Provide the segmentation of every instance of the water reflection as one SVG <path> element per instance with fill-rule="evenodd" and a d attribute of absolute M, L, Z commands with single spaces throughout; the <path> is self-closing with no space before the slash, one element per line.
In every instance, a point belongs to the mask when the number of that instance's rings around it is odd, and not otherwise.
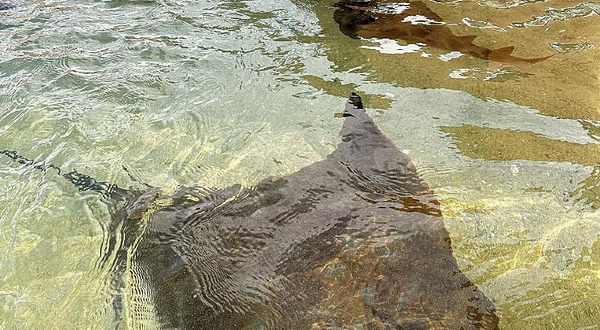
<path fill-rule="evenodd" d="M 588 17 L 594 15 L 600 15 L 600 5 L 596 2 L 583 2 L 573 7 L 559 8 L 549 8 L 545 10 L 546 15 L 542 16 L 534 16 L 531 20 L 526 22 L 512 23 L 509 27 L 524 28 L 538 26 L 544 26 L 556 20 L 567 20 L 575 18 Z"/>

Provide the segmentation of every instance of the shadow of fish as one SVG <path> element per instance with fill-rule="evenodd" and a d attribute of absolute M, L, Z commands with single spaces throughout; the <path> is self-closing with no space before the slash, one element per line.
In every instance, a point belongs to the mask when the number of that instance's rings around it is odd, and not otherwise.
<path fill-rule="evenodd" d="M 115 202 L 111 230 L 122 233 L 123 240 L 113 240 L 110 249 L 113 273 L 118 279 L 127 272 L 134 293 L 128 298 L 127 309 L 133 320 L 152 309 L 160 328 L 167 329 L 403 329 L 498 329 L 498 321 L 492 304 L 458 268 L 437 200 L 431 191 L 418 175 L 414 164 L 379 129 L 363 108 L 360 97 L 353 93 L 340 116 L 344 118 L 339 146 L 325 159 L 284 177 L 265 179 L 252 189 L 243 189 L 238 185 L 214 192 L 188 187 L 180 188 L 165 207 L 153 203 L 161 194 L 154 188 L 125 190 L 74 172 L 61 174 L 82 189 L 102 191 Z M 13 159 L 26 163 L 24 158 L 9 152 Z M 121 308 L 124 299 L 115 299 L 115 308 Z M 115 280 L 115 286 L 124 286 L 123 280 Z"/>
<path fill-rule="evenodd" d="M 402 40 L 410 44 L 422 44 L 445 50 L 461 52 L 485 59 L 502 62 L 521 62 L 534 63 L 545 60 L 550 56 L 527 59 L 510 55 L 514 50 L 514 45 L 493 50 L 473 44 L 475 36 L 456 36 L 439 16 L 429 9 L 424 2 L 418 1 L 408 3 L 389 3 L 377 1 L 341 2 L 335 5 L 339 8 L 334 13 L 334 18 L 343 33 L 353 38 Z"/>

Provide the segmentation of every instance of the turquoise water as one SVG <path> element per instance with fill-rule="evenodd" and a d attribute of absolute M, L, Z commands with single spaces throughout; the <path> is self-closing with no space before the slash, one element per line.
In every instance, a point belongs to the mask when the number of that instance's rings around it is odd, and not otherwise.
<path fill-rule="evenodd" d="M 322 21 L 334 10 L 319 3 L 296 1 L 31 1 L 0 13 L 0 149 L 10 149 L 36 161 L 73 169 L 122 187 L 151 185 L 172 193 L 178 186 L 227 187 L 237 183 L 249 188 L 265 177 L 287 175 L 324 158 L 338 145 L 341 122 L 333 114 L 342 110 L 345 100 L 334 91 L 313 87 L 306 76 L 353 85 L 363 94 L 378 95 L 391 105 L 387 109 L 368 111 L 387 136 L 412 159 L 420 173 L 437 195 L 453 240 L 454 254 L 464 272 L 498 307 L 502 329 L 555 325 L 557 329 L 593 329 L 599 327 L 600 283 L 600 216 L 596 202 L 598 172 L 590 163 L 528 159 L 490 159 L 469 156 L 443 128 L 467 125 L 532 133 L 551 140 L 581 144 L 599 144 L 579 120 L 546 116 L 513 100 L 480 99 L 458 90 L 414 88 L 376 79 L 364 73 L 356 59 L 336 55 L 358 53 L 359 45 Z M 44 172 L 0 158 L 0 327 L 6 329 L 154 328 L 151 307 L 125 304 L 124 324 L 115 320 L 109 269 L 101 264 L 110 237 L 108 208 L 98 193 L 80 192 L 52 169 Z M 144 296 L 143 289 L 130 286 L 125 293 L 129 297 Z"/>

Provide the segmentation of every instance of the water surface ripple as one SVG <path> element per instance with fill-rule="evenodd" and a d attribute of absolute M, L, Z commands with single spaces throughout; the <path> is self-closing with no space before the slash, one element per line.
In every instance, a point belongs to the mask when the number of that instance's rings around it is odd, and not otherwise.
<path fill-rule="evenodd" d="M 586 33 L 598 15 L 597 2 L 537 1 L 423 1 L 455 35 L 478 33 L 478 46 L 497 49 L 492 40 L 500 35 L 510 35 L 510 46 L 520 36 L 532 41 L 544 29 L 544 44 L 519 53 L 525 58 L 554 55 L 538 67 L 506 66 L 464 56 L 443 61 L 428 47 L 409 54 L 380 54 L 375 43 L 351 38 L 341 33 L 334 19 L 335 1 L 194 1 L 172 0 L 148 1 L 8 1 L 0 2 L 0 149 L 16 150 L 37 164 L 57 164 L 64 172 L 75 170 L 126 188 L 159 187 L 167 195 L 188 186 L 201 196 L 237 184 L 252 191 L 261 179 L 288 175 L 326 158 L 339 144 L 341 121 L 333 116 L 340 111 L 349 90 L 359 89 L 376 124 L 409 157 L 438 198 L 460 269 L 497 307 L 502 329 L 591 329 L 599 327 L 600 247 L 598 116 L 590 92 L 598 89 L 587 68 L 597 64 L 595 37 L 564 36 L 571 25 Z M 110 202 L 94 191 L 80 191 L 51 168 L 44 171 L 1 157 L 0 168 L 0 329 L 158 328 L 150 287 L 142 285 L 143 269 L 123 266 L 115 248 L 128 238 L 110 224 Z M 252 249 L 270 237 L 235 229 L 249 241 L 213 245 L 227 250 L 211 250 L 215 255 L 253 254 Z M 222 269 L 208 267 L 201 278 L 208 291 L 217 291 L 231 284 L 215 281 Z M 270 298 L 249 283 L 245 298 L 248 304 Z M 138 220 L 146 222 L 155 210 L 174 202 L 160 198 Z M 352 252 L 352 241 L 340 235 L 335 241 Z M 323 271 L 335 275 L 340 271 L 333 260 Z M 229 298 L 207 302 L 225 310 Z M 381 7 L 389 10 L 406 6 L 405 2 Z M 533 8 L 531 12 L 507 12 L 516 8 Z M 371 233 L 380 241 L 387 239 L 386 233 Z M 552 81 L 549 85 L 518 82 L 524 81 Z M 370 299 L 371 291 L 356 293 L 363 299 Z M 380 245 L 369 252 L 385 255 Z M 385 41 L 401 48 L 402 41 Z M 422 51 L 436 56 L 421 57 Z"/>

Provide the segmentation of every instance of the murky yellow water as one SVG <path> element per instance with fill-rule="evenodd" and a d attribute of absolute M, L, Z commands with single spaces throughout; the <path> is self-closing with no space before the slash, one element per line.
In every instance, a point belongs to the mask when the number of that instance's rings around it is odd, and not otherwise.
<path fill-rule="evenodd" d="M 70 3 L 32 0 L 0 14 L 0 149 L 14 149 L 32 159 L 80 171 L 124 187 L 147 183 L 170 192 L 182 185 L 221 188 L 237 183 L 250 187 L 265 177 L 287 175 L 324 158 L 337 146 L 340 121 L 334 118 L 349 91 L 360 90 L 374 120 L 398 147 L 410 156 L 439 199 L 460 268 L 497 306 L 502 329 L 594 329 L 600 327 L 600 175 L 600 102 L 597 96 L 600 85 L 600 6 L 594 1 L 428 1 L 424 2 L 456 36 L 475 35 L 475 45 L 492 49 L 515 45 L 514 56 L 525 58 L 550 57 L 537 63 L 496 62 L 464 54 L 454 59 L 447 50 L 425 46 L 410 54 L 381 54 L 376 42 L 353 39 L 341 33 L 334 19 L 334 1 L 245 1 L 219 2 L 157 1 L 153 2 L 117 1 Z M 99 261 L 107 250 L 109 216 L 106 204 L 94 192 L 81 192 L 51 170 L 44 172 L 0 158 L 0 329 L 152 328 L 151 310 L 126 309 L 127 323 L 115 321 L 109 270 Z"/>

